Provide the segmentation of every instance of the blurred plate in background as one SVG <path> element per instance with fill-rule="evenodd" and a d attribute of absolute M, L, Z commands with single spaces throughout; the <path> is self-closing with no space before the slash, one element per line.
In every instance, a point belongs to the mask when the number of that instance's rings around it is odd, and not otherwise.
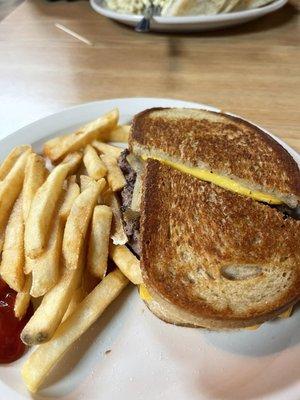
<path fill-rule="evenodd" d="M 261 17 L 277 10 L 284 6 L 288 0 L 276 0 L 272 3 L 263 7 L 250 10 L 212 15 L 185 16 L 171 17 L 155 17 L 151 25 L 151 30 L 155 31 L 168 32 L 201 31 L 218 29 L 232 26 L 242 24 Z M 104 16 L 130 26 L 136 26 L 142 17 L 139 15 L 118 13 L 107 8 L 104 3 L 104 0 L 90 0 L 90 4 L 95 11 Z"/>

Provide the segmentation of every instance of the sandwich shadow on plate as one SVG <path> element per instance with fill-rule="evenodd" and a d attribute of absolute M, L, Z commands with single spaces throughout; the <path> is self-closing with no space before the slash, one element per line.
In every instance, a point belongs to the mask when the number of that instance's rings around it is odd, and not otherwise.
<path fill-rule="evenodd" d="M 155 342 L 159 342 L 164 347 L 164 355 L 172 365 L 180 366 L 181 378 L 189 392 L 188 399 L 205 398 L 217 400 L 253 400 L 270 399 L 282 392 L 282 397 L 275 398 L 286 398 L 283 391 L 294 385 L 299 380 L 300 339 L 300 308 L 294 312 L 291 318 L 282 320 L 276 320 L 266 323 L 257 330 L 249 331 L 211 332 L 199 329 L 175 327 L 163 324 L 159 329 L 153 324 L 149 324 L 147 328 L 155 338 Z"/>
<path fill-rule="evenodd" d="M 291 318 L 286 320 L 275 320 L 265 324 L 257 330 L 224 334 L 220 334 L 212 332 L 205 334 L 205 341 L 215 350 L 212 350 L 213 357 L 205 372 L 201 375 L 199 380 L 194 381 L 194 391 L 203 390 L 215 399 L 232 400 L 234 395 L 234 400 L 256 400 L 264 398 L 270 399 L 281 393 L 282 399 L 287 398 L 283 391 L 292 386 L 299 380 L 300 330 L 300 311 L 299 307 L 294 312 Z M 220 360 L 224 361 L 223 368 L 220 372 Z M 217 381 L 218 385 L 212 384 Z M 236 335 L 239 335 L 238 341 Z"/>
<path fill-rule="evenodd" d="M 284 319 L 276 319 L 267 322 L 254 330 L 244 330 L 219 333 L 220 332 L 206 332 L 205 337 L 206 341 L 218 348 L 230 353 L 252 357 L 262 357 L 278 353 L 286 349 L 300 345 L 300 306 L 295 306 L 291 317 Z"/>

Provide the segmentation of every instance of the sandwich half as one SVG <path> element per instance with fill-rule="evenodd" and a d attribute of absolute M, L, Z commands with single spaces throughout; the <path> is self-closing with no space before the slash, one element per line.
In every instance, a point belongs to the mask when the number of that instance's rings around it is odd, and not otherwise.
<path fill-rule="evenodd" d="M 196 176 L 200 179 L 214 183 L 224 188 L 269 204 L 285 204 L 292 208 L 296 208 L 300 198 L 300 180 L 299 167 L 292 157 L 281 145 L 259 128 L 239 118 L 225 114 L 195 109 L 158 108 L 146 110 L 135 116 L 129 141 L 130 152 L 143 159 L 152 158 L 157 159 L 183 172 Z"/>
<path fill-rule="evenodd" d="M 142 297 L 152 312 L 165 321 L 176 324 L 213 329 L 228 329 L 250 327 L 280 315 L 298 301 L 300 296 L 300 224 L 298 211 L 300 180 L 299 166 L 286 150 L 261 129 L 241 119 L 224 114 L 194 109 L 168 109 L 158 108 L 144 111 L 134 117 L 129 140 L 129 149 L 123 152 L 120 159 L 120 165 L 128 182 L 122 193 L 122 206 L 124 225 L 129 238 L 129 244 L 140 258 L 144 284 L 141 288 Z"/>
<path fill-rule="evenodd" d="M 140 237 L 141 249 L 140 253 L 143 278 L 148 294 L 144 298 L 149 308 L 156 316 L 169 323 L 214 329 L 228 329 L 249 327 L 263 322 L 279 315 L 299 300 L 300 294 L 300 221 L 286 217 L 276 209 L 181 172 L 155 160 L 147 160 L 145 165 L 141 206 Z"/>

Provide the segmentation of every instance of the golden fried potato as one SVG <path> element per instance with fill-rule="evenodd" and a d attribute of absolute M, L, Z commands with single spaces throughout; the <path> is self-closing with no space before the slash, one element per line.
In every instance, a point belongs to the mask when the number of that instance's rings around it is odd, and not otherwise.
<path fill-rule="evenodd" d="M 110 112 L 100 117 L 96 120 L 87 124 L 79 129 L 75 132 L 69 135 L 64 136 L 62 140 L 53 139 L 48 142 L 44 143 L 44 154 L 54 162 L 55 162 L 63 158 L 67 154 L 79 150 L 83 148 L 101 135 L 115 128 L 117 125 L 119 117 L 119 113 L 117 109 L 115 109 Z"/>
<path fill-rule="evenodd" d="M 140 266 L 140 263 L 136 256 L 124 245 L 115 245 L 111 244 L 109 253 L 110 257 L 122 272 L 130 281 L 136 285 L 142 284 L 143 282 Z"/>
<path fill-rule="evenodd" d="M 84 300 L 79 304 L 77 308 L 58 328 L 53 338 L 47 343 L 40 345 L 28 358 L 22 368 L 22 377 L 28 388 L 31 392 L 36 392 L 50 371 L 69 348 L 101 315 L 108 306 L 120 293 L 124 289 L 128 283 L 127 279 L 119 270 L 115 270 L 106 276 Z"/>
<path fill-rule="evenodd" d="M 107 181 L 113 192 L 121 190 L 126 184 L 126 181 L 124 176 L 115 158 L 107 154 L 104 154 L 100 156 L 107 169 Z"/>
<path fill-rule="evenodd" d="M 23 195 L 21 194 L 15 203 L 6 228 L 0 270 L 2 279 L 13 289 L 18 292 L 22 291 L 25 281 L 25 277 L 23 268 L 24 266 L 24 235 L 23 212 Z"/>
<path fill-rule="evenodd" d="M 27 257 L 32 258 L 36 258 L 42 254 L 46 247 L 49 236 L 52 221 L 63 187 L 64 181 L 68 174 L 71 174 L 80 162 L 82 157 L 79 152 L 70 154 L 61 164 L 54 168 L 42 186 L 37 191 L 32 202 L 29 215 L 25 225 L 25 252 Z"/>
<path fill-rule="evenodd" d="M 106 173 L 107 173 L 107 169 L 105 165 L 98 155 L 96 151 L 92 146 L 88 145 L 87 145 L 84 151 L 83 161 L 86 168 L 89 176 L 94 179 L 97 180 L 102 178 L 105 177 Z"/>
<path fill-rule="evenodd" d="M 87 189 L 82 192 L 76 199 L 73 205 L 65 227 L 62 251 L 65 264 L 67 269 L 76 269 L 78 264 L 78 259 L 81 253 L 88 228 L 93 212 L 93 210 L 97 202 L 99 196 L 106 184 L 105 179 L 98 180 L 100 181 L 91 182 Z"/>
<path fill-rule="evenodd" d="M 111 228 L 112 216 L 112 211 L 110 207 L 103 205 L 97 205 L 94 210 L 91 227 L 91 232 L 89 242 L 88 254 L 87 261 L 87 267 L 91 274 L 98 278 L 102 279 L 106 275 L 108 254 L 109 240 Z"/>
<path fill-rule="evenodd" d="M 34 197 L 36 192 L 43 183 L 48 175 L 48 171 L 45 165 L 45 161 L 42 157 L 35 153 L 29 155 L 26 165 L 24 181 L 23 188 L 23 207 L 24 221 L 26 221 L 28 217 L 32 201 Z"/>

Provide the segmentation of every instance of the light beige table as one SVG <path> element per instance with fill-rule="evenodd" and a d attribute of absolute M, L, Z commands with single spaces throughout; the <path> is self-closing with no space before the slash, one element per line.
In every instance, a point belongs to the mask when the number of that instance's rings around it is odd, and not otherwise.
<path fill-rule="evenodd" d="M 39 0 L 26 0 L 0 23 L 0 135 L 4 135 L 34 120 L 68 106 L 94 100 L 120 97 L 143 96 L 176 98 L 206 103 L 243 116 L 263 126 L 282 138 L 300 152 L 299 110 L 300 106 L 300 18 L 296 8 L 290 5 L 275 13 L 247 25 L 217 32 L 186 35 L 138 34 L 95 13 L 85 1 L 70 3 L 63 2 L 49 3 Z M 61 23 L 89 39 L 94 46 L 87 46 L 55 28 L 54 23 Z"/>

